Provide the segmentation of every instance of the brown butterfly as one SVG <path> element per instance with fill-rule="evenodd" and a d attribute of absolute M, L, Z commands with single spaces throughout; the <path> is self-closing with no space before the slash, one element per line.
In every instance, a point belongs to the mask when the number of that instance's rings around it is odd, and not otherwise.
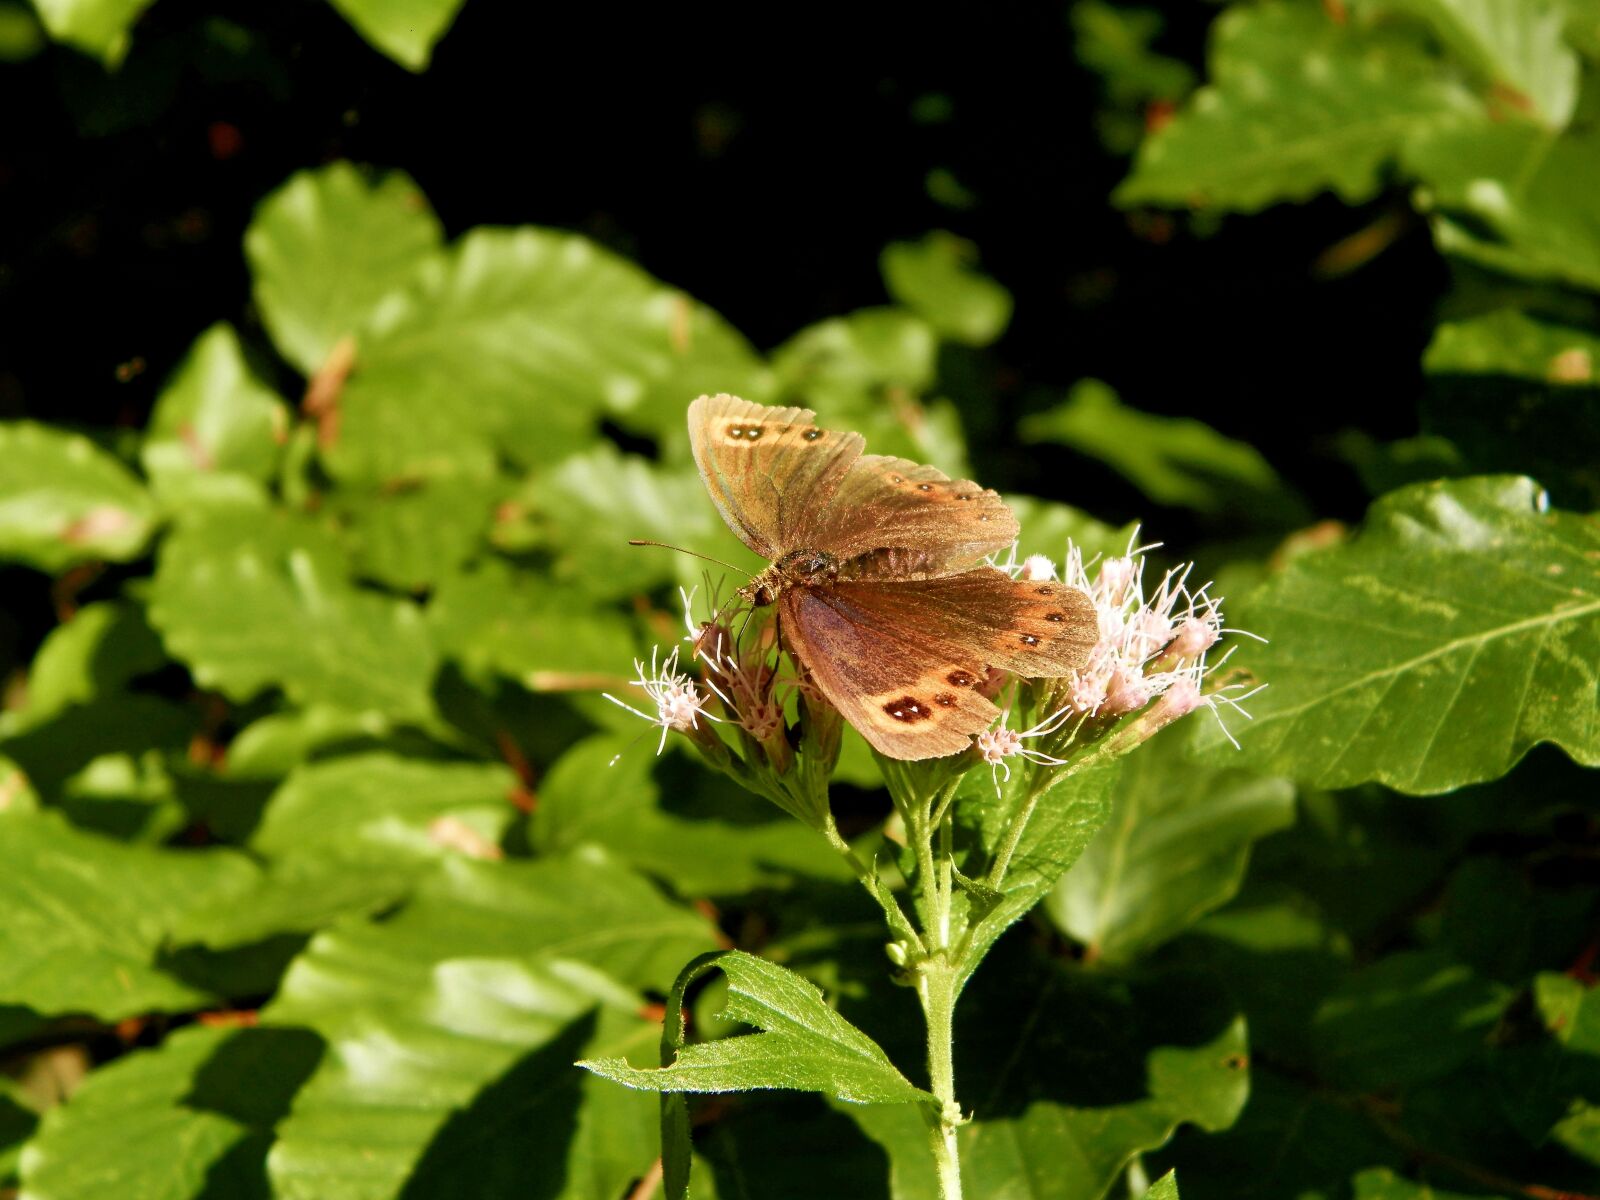
<path fill-rule="evenodd" d="M 1084 593 L 1051 580 L 1018 581 L 981 560 L 1013 545 L 1019 524 L 997 493 L 899 458 L 863 454 L 865 439 L 858 433 L 821 429 L 808 409 L 767 407 L 724 394 L 695 400 L 687 413 L 694 456 L 711 497 L 729 526 L 748 547 L 772 563 L 739 593 L 757 608 L 777 604 L 780 638 L 825 697 L 885 756 L 923 760 L 962 751 L 999 714 L 995 703 L 975 689 L 992 666 L 1028 677 L 1064 676 L 1085 662 L 1098 633 L 1093 605 Z"/>

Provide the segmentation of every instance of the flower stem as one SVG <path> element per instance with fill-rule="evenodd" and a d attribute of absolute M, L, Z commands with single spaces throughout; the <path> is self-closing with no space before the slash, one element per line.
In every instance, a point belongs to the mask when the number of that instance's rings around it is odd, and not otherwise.
<path fill-rule="evenodd" d="M 931 1090 L 940 1102 L 940 1109 L 930 1120 L 931 1143 L 938 1175 L 941 1200 L 962 1200 L 957 1130 L 962 1121 L 961 1108 L 956 1098 L 953 1067 L 954 1011 L 958 989 L 959 968 L 950 953 L 950 922 L 953 897 L 952 820 L 946 812 L 937 822 L 938 845 L 937 870 L 925 869 L 919 882 L 927 913 L 925 933 L 929 956 L 919 965 L 918 992 L 924 1013 L 927 1035 L 927 1056 Z M 933 868 L 935 828 L 929 823 L 919 822 L 915 832 L 919 861 Z"/>
<path fill-rule="evenodd" d="M 911 948 L 919 953 L 924 950 L 923 942 L 902 909 L 898 901 L 878 876 L 876 871 L 863 862 L 839 832 L 830 812 L 826 817 L 820 832 L 850 868 L 865 889 L 881 907 L 891 931 Z"/>

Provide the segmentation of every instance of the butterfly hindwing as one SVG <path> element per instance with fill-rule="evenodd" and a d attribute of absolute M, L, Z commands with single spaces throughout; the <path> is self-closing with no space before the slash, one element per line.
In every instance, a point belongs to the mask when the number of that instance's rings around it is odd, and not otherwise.
<path fill-rule="evenodd" d="M 1064 676 L 1083 664 L 1095 640 L 1095 611 L 1084 593 L 1051 581 L 1017 581 L 990 567 L 948 576 L 902 581 L 842 581 L 829 588 L 796 589 L 784 594 L 780 629 L 825 695 L 878 750 L 892 758 L 917 759 L 959 752 L 998 715 L 994 704 L 973 690 L 993 665 L 1031 677 Z"/>
<path fill-rule="evenodd" d="M 692 403 L 688 413 L 693 454 L 711 497 L 728 525 L 750 549 L 771 560 L 813 536 L 813 525 L 861 453 L 865 441 L 859 433 L 820 429 L 809 409 L 768 407 L 726 395 L 703 396 Z"/>

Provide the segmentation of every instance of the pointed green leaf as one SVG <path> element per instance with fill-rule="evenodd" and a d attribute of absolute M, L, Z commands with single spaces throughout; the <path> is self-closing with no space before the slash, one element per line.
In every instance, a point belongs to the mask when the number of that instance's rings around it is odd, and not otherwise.
<path fill-rule="evenodd" d="M 1049 897 L 1048 911 L 1059 927 L 1085 945 L 1089 957 L 1126 962 L 1151 951 L 1233 897 L 1242 885 L 1252 842 L 1294 820 L 1294 790 L 1287 781 L 1256 776 L 1244 771 L 1211 769 L 1186 760 L 1182 732 L 1167 731 L 1133 754 L 1121 773 L 1111 817 Z"/>
<path fill-rule="evenodd" d="M 636 1068 L 620 1057 L 581 1063 L 591 1071 L 632 1088 L 664 1092 L 725 1092 L 772 1088 L 813 1091 L 856 1103 L 934 1102 L 931 1096 L 910 1084 L 873 1041 L 830 1008 L 816 986 L 783 967 L 739 951 L 725 951 L 690 967 L 700 973 L 712 967 L 724 973 L 729 987 L 723 1017 L 755 1026 L 761 1033 L 682 1047 L 673 1062 L 658 1068 Z"/>
<path fill-rule="evenodd" d="M 290 419 L 283 401 L 252 374 L 232 326 L 220 323 L 201 335 L 165 386 L 153 412 L 140 459 L 155 492 L 168 507 L 177 507 L 220 490 L 249 488 L 241 479 L 264 485 L 276 471 Z"/>
<path fill-rule="evenodd" d="M 28 422 L 0 423 L 0 559 L 25 563 L 45 571 L 58 572 L 76 564 L 93 560 L 128 561 L 140 556 L 154 526 L 153 504 L 142 486 L 122 464 L 82 436 Z"/>
<path fill-rule="evenodd" d="M 436 658 L 418 608 L 353 586 L 342 554 L 332 536 L 312 522 L 275 509 L 242 505 L 202 508 L 187 515 L 161 547 L 150 603 L 150 618 L 172 653 L 190 666 L 198 682 L 241 702 L 278 686 L 297 704 L 321 703 L 358 712 L 376 711 L 399 719 L 424 720 L 431 714 L 430 689 Z"/>
<path fill-rule="evenodd" d="M 1144 1200 L 1180 1200 L 1176 1171 L 1169 1171 L 1148 1188 L 1144 1195 Z"/>
<path fill-rule="evenodd" d="M 1360 29 L 1353 23 L 1339 23 L 1317 4 L 1277 1 L 1229 7 L 1213 24 L 1210 78 L 1172 122 L 1142 143 L 1134 171 L 1115 193 L 1118 205 L 1147 204 L 1254 211 L 1280 201 L 1301 201 L 1329 189 L 1351 204 L 1370 199 L 1382 187 L 1385 169 L 1409 142 L 1437 127 L 1478 114 L 1480 105 L 1438 62 L 1402 31 Z"/>
<path fill-rule="evenodd" d="M 337 162 L 315 170 L 297 173 L 262 202 L 245 236 L 245 251 L 254 279 L 254 296 L 263 320 L 283 356 L 309 377 L 324 365 L 338 340 L 363 330 L 379 302 L 408 284 L 440 248 L 443 233 L 423 194 L 403 172 L 390 172 L 372 180 L 351 163 Z"/>
<path fill-rule="evenodd" d="M 449 28 L 464 0 L 329 0 L 333 5 L 369 43 L 395 61 L 415 72 L 424 71 L 428 67 L 433 47 Z"/>
<path fill-rule="evenodd" d="M 1307 509 L 1253 446 L 1225 437 L 1198 420 L 1147 414 L 1122 405 L 1114 390 L 1097 380 L 1084 380 L 1074 386 L 1067 400 L 1051 410 L 1024 418 L 1019 429 L 1024 442 L 1056 442 L 1105 462 L 1157 503 L 1215 514 L 1224 512 L 1290 526 L 1305 520 Z"/>
<path fill-rule="evenodd" d="M 1012 298 L 1006 289 L 976 269 L 977 251 L 973 244 L 945 231 L 935 231 L 917 242 L 895 242 L 886 247 L 880 257 L 880 268 L 890 295 L 929 322 L 944 337 L 977 347 L 994 342 L 1004 331 L 1012 313 Z"/>
<path fill-rule="evenodd" d="M 1500 776 L 1537 742 L 1554 741 L 1582 764 L 1600 763 L 1600 715 L 1596 687 L 1600 648 L 1600 531 L 1592 519 L 1547 509 L 1538 487 L 1526 478 L 1486 477 L 1406 488 L 1374 504 L 1361 535 L 1345 545 L 1299 557 L 1230 616 L 1270 642 L 1242 649 L 1237 660 L 1271 686 L 1250 701 L 1251 722 L 1233 722 L 1243 746 L 1242 762 L 1323 786 L 1343 786 L 1375 778 L 1403 791 L 1429 794 Z M 1213 723 L 1200 723 L 1196 740 L 1224 762 L 1234 757 Z"/>
<path fill-rule="evenodd" d="M 115 68 L 126 55 L 130 43 L 129 28 L 152 0 L 34 0 L 34 6 L 46 30 L 54 40 L 66 43 L 102 61 L 109 67 Z"/>
<path fill-rule="evenodd" d="M 123 601 L 102 601 L 87 605 L 46 637 L 29 668 L 26 704 L 16 716 L 18 723 L 31 726 L 55 716 L 75 705 L 88 703 L 103 695 L 122 691 L 134 677 L 157 670 L 169 660 L 156 635 L 139 609 Z M 13 731 L 8 721 L 0 725 L 9 737 Z"/>

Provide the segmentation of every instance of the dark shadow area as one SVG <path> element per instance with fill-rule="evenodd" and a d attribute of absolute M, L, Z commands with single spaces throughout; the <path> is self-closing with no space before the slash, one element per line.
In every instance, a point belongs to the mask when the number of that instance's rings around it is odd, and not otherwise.
<path fill-rule="evenodd" d="M 551 1041 L 530 1052 L 495 1081 L 480 1090 L 468 1106 L 453 1113 L 426 1148 L 400 1195 L 400 1200 L 438 1200 L 441 1196 L 468 1200 L 538 1200 L 559 1195 L 566 1179 L 568 1145 L 576 1130 L 584 1072 L 573 1066 L 594 1034 L 598 1019 L 593 1012 L 569 1024 Z"/>
<path fill-rule="evenodd" d="M 310 939 L 310 933 L 279 935 L 253 944 L 223 949 L 189 946 L 164 951 L 157 960 L 158 967 L 191 986 L 237 999 L 268 996 L 275 990 L 290 961 Z"/>
<path fill-rule="evenodd" d="M 817 1200 L 824 1197 L 845 1200 L 887 1200 L 889 1193 L 889 1161 L 883 1149 L 866 1137 L 849 1117 L 831 1109 L 819 1096 L 772 1092 L 733 1099 L 716 1121 L 696 1134 L 696 1148 L 710 1163 L 719 1196 L 769 1200 Z"/>

